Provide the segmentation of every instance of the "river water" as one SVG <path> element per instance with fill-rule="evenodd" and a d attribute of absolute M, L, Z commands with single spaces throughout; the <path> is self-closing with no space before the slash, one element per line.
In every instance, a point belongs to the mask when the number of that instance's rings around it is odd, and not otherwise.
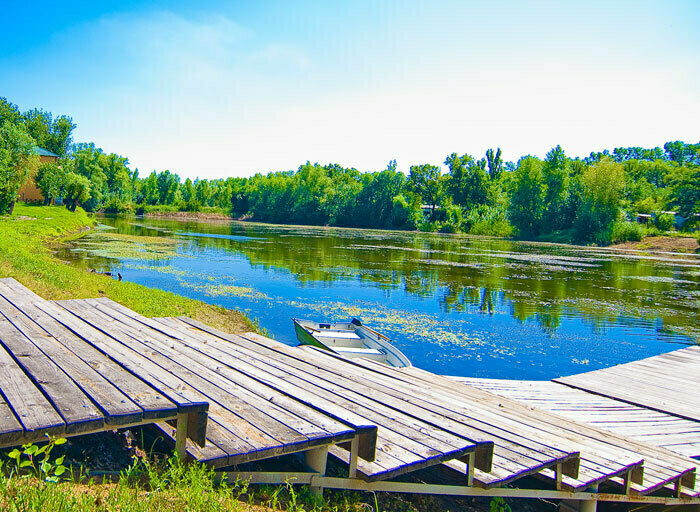
<path fill-rule="evenodd" d="M 286 226 L 220 221 L 199 222 L 132 218 L 100 218 L 101 227 L 60 250 L 58 256 L 78 266 L 121 273 L 124 279 L 245 312 L 273 337 L 288 344 L 297 344 L 291 317 L 328 321 L 357 318 L 390 337 L 416 366 L 441 374 L 495 378 L 546 379 L 601 368 L 673 350 L 700 341 L 700 256 L 663 254 L 530 243 L 452 235 Z"/>

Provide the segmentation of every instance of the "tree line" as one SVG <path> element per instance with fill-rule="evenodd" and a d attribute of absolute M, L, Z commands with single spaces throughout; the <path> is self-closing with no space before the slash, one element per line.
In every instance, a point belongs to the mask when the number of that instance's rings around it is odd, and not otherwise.
<path fill-rule="evenodd" d="M 501 148 L 489 149 L 482 158 L 453 152 L 442 161 L 445 171 L 433 163 L 412 164 L 408 174 L 398 171 L 394 159 L 381 171 L 365 172 L 335 164 L 304 163 L 295 170 L 255 174 L 247 178 L 183 180 L 168 169 L 141 177 L 138 169 L 130 169 L 127 157 L 106 153 L 91 143 L 73 144 L 72 135 L 75 125 L 69 116 L 53 117 L 51 113 L 36 109 L 24 112 L 0 97 L 0 213 L 10 211 L 20 186 L 32 174 L 47 203 L 60 199 L 67 207 L 112 213 L 141 213 L 154 210 L 219 211 L 240 218 L 265 222 L 469 233 L 518 237 L 527 239 L 602 244 L 641 237 L 643 227 L 624 220 L 640 213 L 654 213 L 658 229 L 668 229 L 674 220 L 659 212 L 674 210 L 692 222 L 700 212 L 700 143 L 669 142 L 657 148 L 630 147 L 592 153 L 587 158 L 570 158 L 560 146 L 553 147 L 542 159 L 527 154 L 515 162 L 503 162 Z M 59 162 L 38 164 L 34 149 L 37 145 L 59 155 Z"/>

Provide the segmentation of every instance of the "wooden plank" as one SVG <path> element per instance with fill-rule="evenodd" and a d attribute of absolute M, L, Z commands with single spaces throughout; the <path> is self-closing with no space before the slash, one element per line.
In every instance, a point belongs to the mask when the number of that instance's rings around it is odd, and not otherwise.
<path fill-rule="evenodd" d="M 73 381 L 58 367 L 44 356 L 30 340 L 20 331 L 16 328 L 4 314 L 0 313 L 0 331 L 3 337 L 0 341 L 7 351 L 30 379 L 36 387 L 40 389 L 63 419 L 65 423 L 65 433 L 71 434 L 99 429 L 104 426 L 104 417 L 102 413 Z"/>
<path fill-rule="evenodd" d="M 229 355 L 225 353 L 218 353 L 217 356 L 217 360 L 221 362 L 223 358 L 221 357 L 225 358 Z M 441 455 L 437 452 L 433 451 L 434 452 L 423 454 L 430 458 Z M 208 344 L 201 348 L 205 349 L 210 355 L 212 352 L 212 345 Z M 240 362 L 233 361 L 232 366 L 234 366 L 240 371 Z M 191 346 L 195 346 L 193 344 L 194 340 L 189 339 L 187 343 Z M 152 320 L 148 319 L 144 319 L 143 321 L 153 325 Z M 401 451 L 403 449 L 400 447 L 393 450 L 395 455 L 397 451 Z M 447 447 L 448 450 L 454 451 L 454 447 Z M 462 445 L 463 445 L 463 441 L 459 440 Z M 161 330 L 165 326 L 160 326 Z M 172 331 L 169 335 L 173 335 Z M 405 451 L 403 455 L 406 455 Z"/>
<path fill-rule="evenodd" d="M 700 421 L 700 397 L 696 394 L 678 394 L 678 387 L 691 382 L 700 383 L 700 351 L 695 347 L 689 347 L 672 352 L 609 368 L 556 379 L 554 381 L 568 386 L 622 401 L 696 421 Z"/>
<path fill-rule="evenodd" d="M 0 410 L 2 415 L 0 445 L 7 446 L 12 445 L 16 442 L 31 442 L 42 438 L 45 433 L 53 435 L 62 435 L 65 431 L 65 422 L 39 389 L 33 383 L 3 346 L 0 346 L 0 389 L 3 399 L 3 406 Z M 0 341 L 4 338 L 8 322 L 4 317 L 0 317 Z"/>
<path fill-rule="evenodd" d="M 157 341 L 154 333 L 134 332 L 129 326 L 110 317 L 108 323 L 105 313 L 80 300 L 64 306 L 93 325 L 98 325 L 103 332 L 128 348 L 147 357 L 161 368 L 185 382 L 202 399 L 210 400 L 210 418 L 224 425 L 229 433 L 220 445 L 228 454 L 228 462 L 234 459 L 239 462 L 272 456 L 304 449 L 321 444 L 353 438 L 354 432 L 343 425 L 343 432 L 331 434 L 317 430 L 313 433 L 309 430 L 306 435 L 298 433 L 276 419 L 251 406 L 246 400 L 242 400 L 238 395 L 246 390 L 236 387 L 230 382 L 223 380 L 221 376 L 203 367 L 199 361 L 187 360 L 187 366 L 175 362 L 178 355 L 172 348 L 172 339 L 167 345 L 163 340 Z M 269 402 L 264 402 L 267 411 L 273 410 L 281 416 L 288 415 L 284 410 Z M 218 386 L 191 371 L 188 366 L 192 366 L 223 387 Z M 246 453 L 233 453 L 240 444 L 240 439 L 251 445 L 246 447 Z M 258 398 L 260 408 L 264 401 Z M 247 395 L 246 399 L 251 399 L 252 395 Z"/>
<path fill-rule="evenodd" d="M 279 376 L 280 380 L 270 384 L 281 385 L 292 382 L 297 385 L 297 393 L 302 390 L 306 391 L 316 389 L 316 392 L 333 401 L 336 406 L 346 408 L 354 411 L 358 414 L 375 415 L 371 419 L 387 428 L 394 428 L 397 433 L 407 433 L 406 428 L 422 429 L 424 431 L 430 431 L 429 426 L 418 424 L 413 420 L 405 417 L 397 419 L 395 411 L 389 411 L 382 403 L 373 403 L 368 407 L 363 408 L 360 403 L 362 398 L 356 396 L 353 400 L 346 400 L 347 393 L 339 392 L 339 387 L 334 387 L 333 383 L 325 382 L 320 386 L 313 382 L 316 378 L 304 381 L 303 374 L 284 373 L 285 366 L 278 368 L 270 366 Z M 432 433 L 441 436 L 442 442 L 453 443 L 449 445 L 435 446 L 435 440 L 419 434 L 420 441 L 428 445 L 432 443 L 435 449 L 446 449 L 450 450 L 459 445 L 463 445 L 463 438 L 449 438 L 449 434 L 432 429 Z M 240 371 L 242 364 L 248 365 L 246 370 L 254 372 L 263 366 L 253 366 L 258 362 L 254 358 L 235 352 L 236 358 L 232 364 L 236 364 Z M 215 346 L 210 339 L 206 346 L 209 351 L 215 350 Z M 219 357 L 232 354 L 231 350 L 225 350 Z M 388 414 L 385 416 L 380 416 L 380 410 L 382 414 Z M 411 442 L 410 439 L 403 442 Z M 433 454 L 425 454 L 429 457 Z"/>
<path fill-rule="evenodd" d="M 263 425 L 265 430 L 274 437 L 282 439 L 286 436 L 292 436 L 291 443 L 300 440 L 299 436 L 310 437 L 328 435 L 327 431 L 289 412 L 272 401 L 267 400 L 224 378 L 205 364 L 196 352 L 189 351 L 186 359 L 177 351 L 172 339 L 164 343 L 158 339 L 158 332 L 146 332 L 143 328 L 135 333 L 128 325 L 123 323 L 124 317 L 112 316 L 113 321 L 126 333 L 138 338 L 139 342 L 160 354 L 176 368 L 178 373 L 184 370 L 192 372 L 186 381 L 201 391 L 208 394 L 213 398 L 218 394 L 222 394 L 237 404 L 244 403 L 239 412 L 243 414 L 250 413 L 247 419 L 251 424 Z M 336 429 L 346 433 L 351 431 L 347 426 L 336 424 Z M 181 365 L 178 361 L 187 361 L 187 368 L 180 369 Z M 224 405 L 229 403 L 222 398 L 217 400 Z M 97 310 L 107 314 L 97 303 Z"/>
<path fill-rule="evenodd" d="M 388 373 L 393 373 L 398 375 L 402 372 L 400 370 L 398 374 L 396 370 L 384 367 L 368 361 L 367 362 L 357 361 L 352 360 L 352 364 L 361 365 L 365 365 L 373 368 L 377 367 L 377 371 Z M 424 371 L 425 375 L 424 381 L 430 384 L 430 388 L 434 390 L 436 385 L 442 378 L 434 375 Z M 683 459 L 681 464 L 685 467 L 679 471 L 685 471 L 690 468 L 687 459 Z M 420 370 L 414 369 L 404 369 L 408 374 L 408 372 L 412 373 L 421 372 Z M 604 433 L 600 438 L 611 437 L 609 434 Z M 448 386 L 450 388 L 454 387 L 453 383 L 450 382 Z M 669 452 L 664 455 L 667 460 L 670 452 Z M 588 442 L 584 439 L 579 438 L 579 442 L 580 441 Z M 612 447 L 613 450 L 610 455 L 614 455 L 614 447 Z M 624 451 L 618 451 L 618 453 L 623 453 Z M 663 470 L 663 464 L 661 464 L 662 468 L 659 470 Z M 568 433 L 566 437 L 571 437 Z M 329 355 L 324 354 L 325 358 Z M 605 448 L 604 444 L 600 447 Z M 611 447 L 607 450 L 610 451 Z M 561 421 L 561 418 L 558 420 Z M 678 462 L 678 459 L 675 460 Z"/>
<path fill-rule="evenodd" d="M 275 420 L 304 435 L 310 436 L 353 431 L 346 425 L 342 424 L 303 406 L 294 400 L 272 388 L 266 387 L 223 365 L 221 359 L 213 359 L 209 351 L 192 348 L 192 339 L 187 343 L 182 343 L 156 331 L 147 331 L 134 325 L 133 320 L 119 311 L 101 303 L 88 302 L 124 326 L 124 332 L 134 335 L 142 334 L 140 341 L 156 350 L 175 363 L 179 361 L 187 361 L 187 367 L 209 382 L 229 392 L 234 388 L 236 397 L 245 400 L 247 405 L 260 411 L 265 417 L 273 416 Z"/>
<path fill-rule="evenodd" d="M 107 381 L 108 385 L 103 383 L 104 387 L 113 386 L 126 396 L 128 401 L 137 404 L 141 412 L 141 416 L 144 420 L 170 418 L 176 414 L 177 406 L 163 395 L 143 381 L 120 366 L 83 340 L 67 327 L 57 321 L 45 311 L 50 311 L 52 315 L 60 317 L 74 329 L 79 330 L 88 326 L 79 324 L 74 317 L 58 306 L 49 302 L 29 303 L 27 299 L 18 298 L 14 296 L 10 302 L 19 309 L 64 347 L 87 365 L 103 379 Z M 0 292 L 7 300 L 9 295 L 0 284 Z M 82 379 L 83 371 L 76 375 L 70 374 L 74 381 L 79 375 Z M 120 424 L 107 417 L 107 424 Z"/>
<path fill-rule="evenodd" d="M 106 334 L 100 327 L 85 321 L 78 315 L 73 316 L 80 321 L 77 325 L 66 320 L 66 316 L 57 316 L 53 318 L 70 329 L 71 324 L 77 330 L 73 332 L 110 359 L 155 388 L 178 407 L 178 412 L 203 412 L 208 410 L 208 402 L 200 400 L 191 393 L 185 383 L 170 374 L 141 354 L 126 347 Z M 54 302 L 69 312 L 72 307 L 80 308 L 80 301 L 67 300 Z M 53 312 L 46 310 L 44 311 L 53 316 Z"/>
<path fill-rule="evenodd" d="M 0 311 L 13 325 L 20 332 L 36 347 L 37 357 L 44 356 L 56 366 L 60 368 L 97 408 L 104 415 L 106 424 L 116 426 L 141 422 L 143 418 L 143 410 L 110 382 L 61 344 L 53 337 L 49 335 L 16 309 L 0 294 Z"/>
<path fill-rule="evenodd" d="M 24 429 L 15 416 L 12 410 L 1 392 L 4 380 L 0 378 L 0 447 L 9 446 L 20 443 L 23 438 L 25 433 Z M 0 362 L 0 373 L 5 372 Z"/>

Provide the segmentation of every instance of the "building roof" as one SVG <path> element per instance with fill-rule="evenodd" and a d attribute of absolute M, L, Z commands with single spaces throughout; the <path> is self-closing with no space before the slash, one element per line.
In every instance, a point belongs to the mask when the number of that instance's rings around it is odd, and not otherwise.
<path fill-rule="evenodd" d="M 60 156 L 59 155 L 40 147 L 36 146 L 35 145 L 34 149 L 39 156 L 43 156 L 54 157 L 58 158 Z"/>

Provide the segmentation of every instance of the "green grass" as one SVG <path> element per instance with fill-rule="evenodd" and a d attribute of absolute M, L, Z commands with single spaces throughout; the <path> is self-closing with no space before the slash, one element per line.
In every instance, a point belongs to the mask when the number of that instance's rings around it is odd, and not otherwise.
<path fill-rule="evenodd" d="M 295 489 L 290 486 L 270 486 L 254 489 L 245 482 L 229 482 L 220 480 L 212 469 L 197 463 L 184 464 L 175 457 L 170 457 L 164 463 L 156 464 L 144 459 L 136 459 L 130 467 L 111 478 L 93 478 L 86 472 L 79 470 L 57 482 L 46 481 L 40 471 L 26 470 L 19 474 L 11 464 L 2 464 L 0 475 L 0 509 L 9 512 L 31 511 L 42 512 L 96 512 L 101 511 L 150 512 L 169 510 L 186 510 L 192 512 L 256 511 L 285 510 L 289 512 L 299 512 L 329 510 L 356 510 L 356 505 L 344 505 L 340 508 L 316 501 L 306 488 Z"/>
<path fill-rule="evenodd" d="M 88 272 L 71 266 L 55 257 L 52 250 L 59 243 L 81 236 L 95 224 L 95 220 L 79 209 L 75 213 L 61 207 L 33 206 L 17 204 L 13 216 L 0 216 L 0 277 L 12 277 L 43 297 L 51 300 L 106 296 L 146 316 L 172 316 L 185 315 L 232 333 L 254 330 L 253 324 L 241 313 L 184 297 L 161 290 L 149 288 L 134 283 L 120 282 L 107 276 Z"/>

